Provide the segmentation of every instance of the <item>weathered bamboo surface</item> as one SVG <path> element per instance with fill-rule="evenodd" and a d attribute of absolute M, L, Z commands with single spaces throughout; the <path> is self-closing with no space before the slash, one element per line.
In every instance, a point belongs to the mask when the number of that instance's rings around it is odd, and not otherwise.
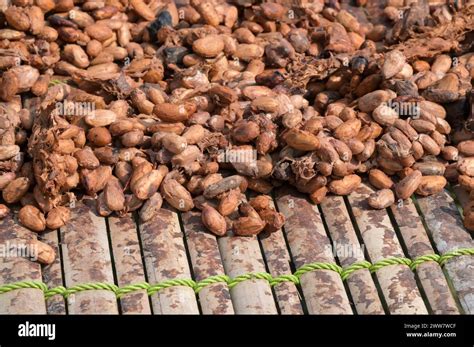
<path fill-rule="evenodd" d="M 28 230 L 20 226 L 11 215 L 0 221 L 0 245 L 3 251 L 0 260 L 0 285 L 13 283 L 20 281 L 42 281 L 41 269 L 39 264 L 23 257 L 19 256 L 24 249 L 29 240 L 36 238 L 34 234 Z M 0 314 L 46 314 L 46 307 L 42 291 L 38 289 L 29 288 L 27 289 L 21 289 L 2 294 L 0 296 Z M 28 249 L 25 254 L 29 254 Z"/>
<path fill-rule="evenodd" d="M 144 268 L 141 256 L 140 244 L 135 222 L 131 214 L 127 214 L 121 218 L 115 217 L 108 218 L 112 251 L 118 285 L 122 286 L 139 283 L 142 283 L 146 281 Z M 126 294 L 120 299 L 121 311 L 124 314 L 151 314 L 150 304 L 146 290 L 141 290 Z"/>
<path fill-rule="evenodd" d="M 315 262 L 335 262 L 331 250 L 331 246 L 318 211 L 317 207 L 309 203 L 306 198 L 292 190 L 282 189 L 277 192 L 277 207 L 284 214 L 287 221 L 284 228 L 294 262 L 296 268 Z M 330 270 L 318 270 L 305 273 L 300 278 L 302 290 L 309 314 L 352 314 L 350 303 L 341 278 L 338 274 Z"/>
<path fill-rule="evenodd" d="M 187 212 L 182 214 L 184 230 L 196 281 L 200 281 L 211 276 L 224 275 L 225 273 L 220 254 L 216 238 L 214 235 L 206 231 L 201 221 L 200 213 L 196 212 Z M 233 314 L 234 310 L 229 289 L 226 283 L 221 282 L 212 284 L 203 288 L 199 293 L 200 306 L 203 314 Z"/>
<path fill-rule="evenodd" d="M 259 239 L 262 246 L 263 253 L 270 273 L 274 276 L 287 275 L 292 273 L 291 266 L 290 267 L 291 260 L 282 231 L 281 229 L 273 233 L 269 233 L 265 232 L 259 235 Z M 280 314 L 298 315 L 304 313 L 301 303 L 296 285 L 291 282 L 282 282 L 273 287 L 275 298 L 277 302 Z"/>
<path fill-rule="evenodd" d="M 229 235 L 218 238 L 218 243 L 226 274 L 232 278 L 248 273 L 257 273 L 266 271 L 265 266 L 260 250 L 257 238 L 255 236 L 249 237 L 241 237 Z M 265 279 L 250 279 L 235 285 L 230 291 L 235 311 L 238 314 L 277 314 L 277 310 L 270 285 Z"/>
<path fill-rule="evenodd" d="M 61 228 L 61 245 L 63 257 L 65 280 L 66 287 L 93 282 L 103 282 L 113 284 L 114 280 L 105 219 L 94 214 L 93 209 L 80 201 L 71 211 L 71 220 L 65 227 Z M 113 292 L 105 290 L 89 290 L 72 294 L 68 299 L 68 314 L 118 314 L 117 298 Z"/>
<path fill-rule="evenodd" d="M 64 280 L 62 272 L 61 259 L 61 255 L 59 249 L 59 230 L 49 230 L 44 233 L 41 236 L 42 241 L 53 247 L 56 253 L 56 257 L 53 263 L 42 268 L 42 272 L 43 280 L 50 288 L 60 286 L 64 286 Z M 48 314 L 59 315 L 67 314 L 66 302 L 63 296 L 59 295 L 55 295 L 46 300 L 47 312 Z"/>
<path fill-rule="evenodd" d="M 452 199 L 447 192 L 443 192 L 434 196 L 416 199 L 419 205 L 437 248 L 440 254 L 441 254 L 461 248 L 470 248 L 474 247 L 474 243 L 470 235 L 463 226 L 462 220 Z M 469 314 L 474 314 L 474 257 L 470 256 L 459 256 L 447 261 L 445 268 L 451 280 L 459 298 L 462 307 L 465 312 Z"/>
<path fill-rule="evenodd" d="M 282 229 L 272 233 L 264 232 L 258 236 L 266 263 L 270 272 L 274 277 L 282 275 L 287 275 L 292 273 L 291 264 L 291 260 Z M 273 288 L 280 314 L 298 315 L 304 313 L 297 288 L 295 284 L 291 282 L 283 282 L 274 286 Z M 275 208 L 274 203 L 271 207 Z"/>
<path fill-rule="evenodd" d="M 367 197 L 373 192 L 372 188 L 363 183 L 356 191 L 349 196 L 350 205 L 368 252 L 371 262 L 374 263 L 383 259 L 393 257 L 403 257 L 405 256 L 386 210 L 375 210 L 370 208 L 367 203 Z M 407 265 L 398 264 L 384 267 L 377 271 L 376 275 L 381 288 L 390 313 L 395 314 L 424 314 L 428 313 L 416 283 L 414 275 Z"/>
<path fill-rule="evenodd" d="M 153 285 L 175 279 L 191 279 L 198 282 L 213 276 L 225 275 L 232 278 L 251 273 L 270 273 L 273 277 L 292 274 L 301 266 L 316 262 L 339 264 L 343 268 L 365 259 L 373 263 L 389 257 L 416 257 L 433 253 L 444 254 L 459 248 L 474 247 L 472 237 L 463 227 L 461 215 L 452 198 L 447 192 L 431 197 L 405 201 L 387 210 L 373 210 L 366 205 L 366 196 L 372 189 L 365 185 L 347 198 L 330 196 L 318 207 L 310 204 L 305 197 L 285 188 L 276 192 L 275 206 L 285 215 L 287 221 L 283 229 L 271 234 L 264 233 L 256 237 L 238 237 L 229 232 L 222 238 L 205 231 L 198 212 L 178 213 L 166 206 L 150 222 L 142 223 L 133 215 L 104 218 L 96 216 L 93 200 L 87 199 L 72 210 L 72 221 L 59 231 L 47 231 L 39 236 L 20 226 L 12 215 L 0 221 L 0 285 L 23 281 L 42 281 L 49 287 L 64 286 L 70 288 L 76 285 L 96 282 L 114 284 L 120 287 L 147 282 Z M 409 313 L 453 314 L 474 312 L 474 256 L 458 256 L 446 262 L 445 271 L 434 261 L 422 262 L 413 273 L 406 265 L 392 265 L 381 268 L 373 276 L 367 268 L 354 271 L 343 284 L 340 274 L 330 270 L 314 270 L 302 274 L 298 285 L 288 281 L 273 286 L 265 279 L 245 279 L 231 288 L 225 280 L 205 286 L 196 294 L 191 286 L 176 286 L 161 289 L 150 297 L 145 289 L 123 295 L 118 301 L 114 292 L 109 290 L 87 290 L 72 295 L 66 300 L 59 294 L 46 300 L 40 289 L 17 289 L 0 295 L 0 314 L 279 314 L 360 314 Z M 3 254 L 8 246 L 27 244 L 36 238 L 54 248 L 57 254 L 55 262 L 47 267 L 20 255 Z M 464 203 L 467 195 L 458 187 L 452 187 L 459 202 Z"/>
<path fill-rule="evenodd" d="M 149 283 L 156 284 L 167 280 L 176 279 L 190 279 L 191 275 L 179 222 L 178 214 L 168 208 L 162 208 L 154 219 L 145 223 L 140 223 L 139 227 L 145 259 L 145 264 Z M 185 286 L 176 286 L 163 289 L 152 295 L 152 307 L 154 314 L 199 314 L 199 310 L 194 292 L 192 288 Z"/>
<path fill-rule="evenodd" d="M 343 197 L 337 196 L 329 196 L 321 205 L 321 206 L 330 235 L 333 242 L 333 250 L 337 255 L 342 266 L 347 266 L 364 260 L 364 251 L 358 240 L 355 229 L 351 222 L 350 217 L 345 205 Z M 357 313 L 362 314 L 384 314 L 383 305 L 378 295 L 376 286 L 368 269 L 361 269 L 354 272 L 348 277 L 347 281 Z"/>
<path fill-rule="evenodd" d="M 410 257 L 412 259 L 425 255 L 435 253 L 422 222 L 417 213 L 416 207 L 412 200 L 408 199 L 403 204 L 391 206 L 391 209 Z M 455 314 L 460 313 L 451 292 L 447 281 L 441 268 L 438 263 L 431 261 L 418 265 L 416 271 L 428 301 L 431 309 L 434 314 Z"/>

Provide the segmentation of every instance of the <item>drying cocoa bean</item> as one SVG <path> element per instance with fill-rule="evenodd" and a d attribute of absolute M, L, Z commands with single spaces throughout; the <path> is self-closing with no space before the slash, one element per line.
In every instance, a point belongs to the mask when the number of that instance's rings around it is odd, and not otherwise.
<path fill-rule="evenodd" d="M 204 225 L 208 230 L 217 235 L 221 236 L 225 235 L 227 229 L 227 225 L 225 219 L 217 210 L 207 204 L 203 206 L 201 211 L 202 221 Z"/>
<path fill-rule="evenodd" d="M 472 54 L 463 40 L 472 29 L 469 10 L 430 1 L 429 12 L 425 5 L 415 4 L 400 12 L 405 4 L 393 0 L 379 10 L 383 20 L 338 1 L 293 4 L 289 2 L 255 2 L 251 4 L 201 1 L 156 3 L 142 0 L 131 0 L 128 5 L 117 2 L 38 1 L 15 1 L 5 7 L 0 37 L 0 100 L 0 188 L 5 204 L 19 203 L 47 212 L 46 227 L 56 229 L 68 221 L 67 203 L 76 195 L 96 195 L 99 215 L 124 214 L 141 208 L 141 220 L 150 222 L 162 205 L 162 199 L 180 211 L 190 211 L 195 205 L 203 211 L 203 223 L 218 236 L 233 228 L 235 235 L 254 235 L 264 230 L 270 233 L 282 227 L 283 217 L 273 209 L 269 196 L 256 196 L 247 205 L 242 194 L 248 189 L 261 194 L 269 194 L 274 187 L 291 184 L 318 205 L 328 193 L 346 195 L 356 190 L 365 175 L 379 191 L 369 199 L 375 208 L 385 208 L 393 199 L 388 190 L 394 188 L 397 198 L 406 199 L 412 194 L 429 195 L 441 191 L 447 180 L 473 190 L 474 135 L 469 131 L 474 116 L 466 114 L 474 73 Z M 377 10 L 361 0 L 356 5 L 367 6 L 367 13 Z"/>
<path fill-rule="evenodd" d="M 368 204 L 372 207 L 376 209 L 383 209 L 388 207 L 395 203 L 395 196 L 392 190 L 388 189 L 382 189 L 380 190 L 375 192 L 371 194 L 368 198 Z"/>
<path fill-rule="evenodd" d="M 44 216 L 39 209 L 35 207 L 30 205 L 26 205 L 20 209 L 18 215 L 18 219 L 21 224 L 26 227 L 33 231 L 38 232 L 43 232 L 46 228 L 46 221 Z"/>
<path fill-rule="evenodd" d="M 70 216 L 70 211 L 67 207 L 61 206 L 57 206 L 49 211 L 47 215 L 46 221 L 46 225 L 48 229 L 55 230 L 60 228 L 64 226 L 70 220 L 71 214 Z"/>
<path fill-rule="evenodd" d="M 422 181 L 422 174 L 419 170 L 415 170 L 409 174 L 399 182 L 395 186 L 395 191 L 398 198 L 404 200 L 409 198 L 418 188 Z"/>

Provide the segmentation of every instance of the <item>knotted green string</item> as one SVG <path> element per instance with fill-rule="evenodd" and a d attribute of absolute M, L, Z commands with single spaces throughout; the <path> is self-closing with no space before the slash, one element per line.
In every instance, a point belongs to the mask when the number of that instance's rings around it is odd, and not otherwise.
<path fill-rule="evenodd" d="M 275 286 L 285 282 L 293 282 L 296 286 L 300 284 L 301 275 L 317 270 L 327 270 L 335 272 L 341 276 L 342 280 L 346 280 L 353 272 L 363 269 L 368 269 L 372 274 L 384 267 L 394 265 L 404 265 L 409 266 L 411 270 L 415 271 L 420 264 L 431 261 L 438 263 L 440 266 L 444 266 L 446 262 L 455 257 L 469 255 L 474 255 L 474 248 L 464 248 L 447 252 L 443 255 L 431 254 L 420 256 L 413 260 L 401 257 L 393 257 L 380 260 L 373 264 L 365 260 L 357 262 L 343 268 L 334 263 L 317 262 L 304 265 L 297 269 L 294 274 L 285 274 L 274 277 L 270 274 L 266 272 L 250 273 L 243 274 L 232 278 L 226 275 L 214 275 L 197 282 L 191 279 L 174 279 L 168 280 L 155 284 L 150 284 L 145 282 L 127 285 L 120 287 L 114 284 L 104 283 L 89 283 L 81 284 L 68 288 L 61 286 L 50 288 L 43 282 L 35 281 L 24 281 L 0 286 L 0 295 L 11 291 L 30 288 L 42 290 L 46 299 L 56 295 L 60 295 L 67 299 L 71 295 L 81 292 L 92 290 L 105 290 L 113 292 L 117 298 L 121 298 L 125 295 L 141 290 L 145 290 L 147 295 L 151 296 L 163 289 L 172 287 L 183 286 L 192 288 L 196 294 L 209 285 L 217 283 L 225 283 L 229 288 L 233 288 L 238 284 L 248 280 L 258 279 L 267 281 L 270 286 Z"/>

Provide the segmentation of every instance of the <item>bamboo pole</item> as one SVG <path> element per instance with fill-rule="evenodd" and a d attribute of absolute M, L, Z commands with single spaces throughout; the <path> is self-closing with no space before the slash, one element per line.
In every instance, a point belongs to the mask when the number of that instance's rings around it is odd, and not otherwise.
<path fill-rule="evenodd" d="M 233 278 L 247 273 L 262 272 L 266 271 L 264 263 L 259 247 L 258 241 L 255 236 L 247 237 L 233 236 L 230 232 L 227 236 L 218 238 L 219 247 L 225 270 L 227 275 Z M 236 314 L 277 314 L 277 310 L 269 283 L 263 279 L 249 279 L 235 285 L 230 292 Z"/>
<path fill-rule="evenodd" d="M 64 281 L 62 273 L 62 269 L 61 258 L 59 250 L 59 245 L 58 230 L 48 230 L 41 234 L 41 240 L 55 249 L 56 257 L 53 263 L 43 267 L 42 272 L 43 282 L 50 288 L 60 286 L 64 286 Z M 47 313 L 51 315 L 67 315 L 66 302 L 63 296 L 59 295 L 55 295 L 46 300 Z"/>
<path fill-rule="evenodd" d="M 173 279 L 191 279 L 190 269 L 187 260 L 186 252 L 183 241 L 183 235 L 181 231 L 177 213 L 173 211 L 169 208 L 163 207 L 151 221 L 139 223 L 139 227 L 145 259 L 145 265 L 149 282 L 154 284 Z M 173 287 L 163 289 L 152 295 L 152 307 L 154 314 L 199 314 L 199 311 L 194 292 L 192 288 L 185 286 L 171 286 Z"/>
<path fill-rule="evenodd" d="M 320 205 L 330 233 L 333 244 L 333 250 L 337 255 L 342 266 L 346 267 L 354 263 L 365 260 L 363 249 L 360 244 L 344 203 L 343 197 L 339 196 L 328 196 Z M 384 314 L 382 303 L 378 295 L 376 286 L 368 269 L 361 269 L 354 272 L 347 278 L 347 282 L 356 310 L 358 314 Z"/>
<path fill-rule="evenodd" d="M 33 233 L 19 225 L 11 214 L 0 221 L 0 246 L 2 251 L 0 255 L 0 285 L 9 284 L 21 281 L 42 281 L 40 264 L 20 256 L 21 252 L 16 251 L 27 244 L 28 240 L 37 238 Z M 46 314 L 46 307 L 43 292 L 38 289 L 28 288 L 11 291 L 0 295 L 0 314 Z"/>
<path fill-rule="evenodd" d="M 264 232 L 259 235 L 259 239 L 262 246 L 264 256 L 270 273 L 275 277 L 281 275 L 286 275 L 292 273 L 290 265 L 291 261 L 290 256 L 287 249 L 282 231 L 278 230 L 277 232 L 271 233 Z M 304 314 L 298 291 L 295 284 L 291 282 L 282 282 L 273 287 L 277 303 L 281 314 L 296 315 Z"/>
<path fill-rule="evenodd" d="M 284 238 L 283 231 L 280 229 L 272 233 L 264 232 L 258 236 L 269 271 L 274 277 L 282 275 L 287 275 L 292 273 L 291 265 L 291 258 Z M 299 294 L 296 285 L 291 282 L 283 282 L 274 286 L 273 288 L 276 300 L 281 314 L 296 315 L 304 314 Z M 271 204 L 274 209 L 275 207 L 273 201 Z"/>
<path fill-rule="evenodd" d="M 292 255 L 295 268 L 314 262 L 328 262 L 335 263 L 332 253 L 330 243 L 327 237 L 317 206 L 311 205 L 306 198 L 292 190 L 284 188 L 277 192 L 277 207 L 285 215 L 286 223 L 284 228 Z M 316 270 L 303 274 L 300 278 L 303 293 L 309 314 L 352 314 L 352 310 L 340 276 L 336 272 L 328 270 Z"/>
<path fill-rule="evenodd" d="M 391 208 L 403 239 L 407 248 L 408 253 L 411 259 L 421 256 L 435 253 L 431 245 L 423 225 L 420 217 L 412 200 L 408 199 L 401 205 L 393 205 Z M 449 286 L 442 270 L 438 263 L 432 261 L 419 264 L 416 270 L 422 286 L 428 300 L 430 306 L 434 314 L 458 314 L 459 312 L 454 299 L 450 291 Z"/>
<path fill-rule="evenodd" d="M 183 225 L 192 265 L 196 281 L 201 281 L 211 276 L 224 275 L 224 268 L 221 260 L 217 241 L 215 236 L 207 231 L 201 221 L 201 213 L 193 211 L 181 214 Z M 226 282 L 212 283 L 200 290 L 198 294 L 201 308 L 203 314 L 234 314 L 234 311 L 229 289 Z"/>
<path fill-rule="evenodd" d="M 62 248 L 66 287 L 92 282 L 114 283 L 105 219 L 97 216 L 92 211 L 85 203 L 92 202 L 86 199 L 82 202 L 78 202 L 75 208 L 71 209 L 71 220 L 61 230 L 61 244 Z M 118 310 L 116 296 L 112 291 L 104 290 L 89 290 L 72 294 L 68 299 L 68 314 L 117 314 Z"/>
<path fill-rule="evenodd" d="M 351 207 L 371 261 L 373 263 L 386 258 L 395 257 L 404 257 L 404 254 L 388 215 L 385 210 L 373 210 L 367 203 L 367 198 L 374 190 L 363 182 L 360 187 L 349 196 Z M 417 286 L 413 273 L 407 265 L 402 265 L 398 264 L 383 267 L 376 272 L 376 275 L 381 288 L 390 313 L 395 314 L 426 314 L 428 313 Z"/>
<path fill-rule="evenodd" d="M 452 198 L 444 191 L 436 195 L 424 198 L 418 198 L 417 201 L 423 214 L 437 248 L 441 254 L 461 248 L 470 248 L 474 247 L 474 243 L 470 235 L 463 226 L 462 221 Z M 453 286 L 458 296 L 462 307 L 467 314 L 474 314 L 474 257 L 466 255 L 455 257 L 447 261 L 445 268 L 453 284 Z"/>
<path fill-rule="evenodd" d="M 142 283 L 146 281 L 144 267 L 141 257 L 140 244 L 135 222 L 131 214 L 128 214 L 119 218 L 115 217 L 111 217 L 108 219 L 113 257 L 117 279 L 117 283 L 121 287 L 132 284 Z M 139 290 L 122 296 L 120 300 L 121 310 L 122 314 L 151 314 L 150 302 L 146 290 Z"/>

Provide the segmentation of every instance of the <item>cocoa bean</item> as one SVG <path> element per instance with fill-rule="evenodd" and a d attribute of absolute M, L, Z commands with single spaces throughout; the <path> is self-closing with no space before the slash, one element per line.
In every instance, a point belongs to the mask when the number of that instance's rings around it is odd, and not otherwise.
<path fill-rule="evenodd" d="M 33 231 L 38 232 L 43 232 L 46 228 L 46 221 L 44 216 L 39 209 L 35 207 L 30 205 L 26 205 L 20 209 L 18 215 L 18 219 L 21 224 L 26 227 Z"/>

